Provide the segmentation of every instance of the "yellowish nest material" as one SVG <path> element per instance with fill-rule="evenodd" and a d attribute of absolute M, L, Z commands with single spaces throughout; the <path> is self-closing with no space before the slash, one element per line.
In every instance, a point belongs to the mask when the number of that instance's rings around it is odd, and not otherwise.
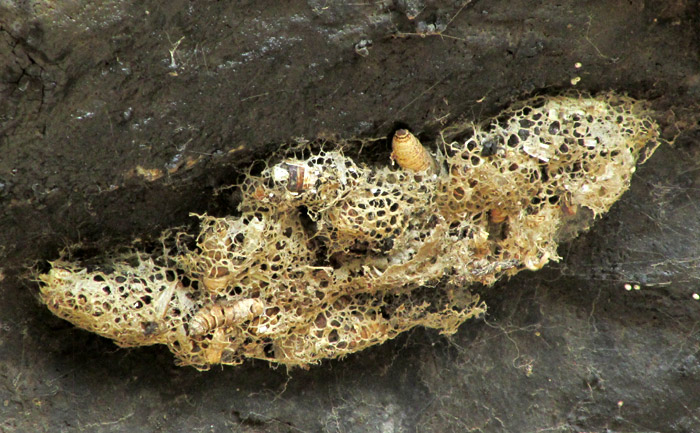
<path fill-rule="evenodd" d="M 192 249 L 179 244 L 178 252 L 152 256 L 134 252 L 92 271 L 77 263 L 58 260 L 42 278 L 42 299 L 52 312 L 78 326 L 111 339 L 123 347 L 166 343 L 181 364 L 203 369 L 213 364 L 238 364 L 251 357 L 287 365 L 307 365 L 325 358 L 335 358 L 379 344 L 419 324 L 453 334 L 464 320 L 484 313 L 485 305 L 467 289 L 471 283 L 491 284 L 499 278 L 526 269 L 536 270 L 558 257 L 556 249 L 568 222 L 586 207 L 595 216 L 607 211 L 628 187 L 638 158 L 645 148 L 649 157 L 659 132 L 641 102 L 608 93 L 596 98 L 572 97 L 537 97 L 522 103 L 481 124 L 456 127 L 443 132 L 436 154 L 431 154 L 406 130 L 397 131 L 392 157 L 401 167 L 365 167 L 336 151 L 323 152 L 304 160 L 286 159 L 243 181 L 240 215 L 221 218 L 201 216 L 201 230 Z"/>

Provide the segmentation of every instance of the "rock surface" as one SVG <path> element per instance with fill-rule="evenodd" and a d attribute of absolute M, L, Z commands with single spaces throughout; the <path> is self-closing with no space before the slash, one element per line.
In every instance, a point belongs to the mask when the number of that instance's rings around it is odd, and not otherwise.
<path fill-rule="evenodd" d="M 0 290 L 0 431 L 122 431 L 361 432 L 696 431 L 700 429 L 700 302 L 692 296 L 700 291 L 699 165 L 697 111 L 700 90 L 700 7 L 693 1 L 530 2 L 526 1 L 392 1 L 360 2 L 311 1 L 267 3 L 98 1 L 87 3 L 29 1 L 0 3 Z M 225 215 L 236 203 L 225 195 L 212 196 L 215 188 L 232 183 L 249 165 L 280 146 L 306 139 L 387 137 L 398 127 L 408 127 L 428 143 L 445 124 L 482 119 L 534 93 L 555 93 L 573 88 L 591 92 L 613 90 L 651 101 L 668 140 L 679 134 L 673 145 L 663 145 L 636 174 L 630 190 L 590 232 L 560 248 L 562 262 L 479 291 L 491 309 L 483 322 L 467 322 L 450 340 L 421 328 L 376 348 L 305 370 L 272 370 L 262 361 L 205 373 L 173 366 L 169 352 L 161 348 L 125 350 L 56 318 L 38 304 L 27 266 L 56 258 L 62 247 L 80 242 L 88 250 L 98 251 L 157 234 L 168 226 L 193 224 L 189 211 Z M 381 139 L 365 146 L 379 160 L 389 160 L 390 143 Z"/>

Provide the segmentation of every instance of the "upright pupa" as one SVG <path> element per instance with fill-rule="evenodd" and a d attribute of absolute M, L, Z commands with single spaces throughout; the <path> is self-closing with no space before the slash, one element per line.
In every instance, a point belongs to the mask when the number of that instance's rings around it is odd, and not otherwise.
<path fill-rule="evenodd" d="M 396 131 L 392 141 L 392 150 L 391 159 L 397 162 L 402 169 L 415 172 L 422 172 L 427 171 L 431 174 L 436 173 L 436 165 L 434 160 L 428 151 L 412 133 L 405 129 L 401 129 Z"/>
<path fill-rule="evenodd" d="M 489 221 L 495 224 L 500 224 L 506 220 L 508 216 L 506 212 L 502 209 L 498 208 L 495 208 L 490 211 L 489 216 Z"/>

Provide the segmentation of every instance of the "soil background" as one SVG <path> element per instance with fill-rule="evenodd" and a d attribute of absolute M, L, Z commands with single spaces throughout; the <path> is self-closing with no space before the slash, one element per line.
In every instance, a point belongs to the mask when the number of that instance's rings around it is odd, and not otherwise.
<path fill-rule="evenodd" d="M 700 136 L 697 113 L 700 96 L 700 8 L 698 1 L 618 0 L 300 1 L 0 1 L 0 431 L 5 432 L 616 432 L 700 432 L 700 302 L 692 296 L 700 291 Z M 57 258 L 62 247 L 77 244 L 96 252 L 155 236 L 168 227 L 194 224 L 190 211 L 224 215 L 235 210 L 235 194 L 213 194 L 217 188 L 235 182 L 247 167 L 282 147 L 308 140 L 365 140 L 363 152 L 386 162 L 391 149 L 386 138 L 400 125 L 409 126 L 428 145 L 448 124 L 485 119 L 517 100 L 573 89 L 594 93 L 611 90 L 650 101 L 667 140 L 634 176 L 631 189 L 589 232 L 561 247 L 562 261 L 479 290 L 490 309 L 484 320 L 467 322 L 450 338 L 419 328 L 381 346 L 304 370 L 274 369 L 262 361 L 204 372 L 176 367 L 166 347 L 123 349 L 54 317 L 40 305 L 29 268 Z"/>

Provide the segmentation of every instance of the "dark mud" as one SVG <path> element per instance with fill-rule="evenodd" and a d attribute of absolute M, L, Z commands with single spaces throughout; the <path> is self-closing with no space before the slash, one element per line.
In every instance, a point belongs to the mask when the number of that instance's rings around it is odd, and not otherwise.
<path fill-rule="evenodd" d="M 694 432 L 700 430 L 700 304 L 692 295 L 700 292 L 700 154 L 697 110 L 700 97 L 700 7 L 697 1 L 554 1 L 214 2 L 95 1 L 83 2 L 0 1 L 0 309 L 0 431 L 31 431 L 452 432 L 638 432 Z M 36 300 L 36 286 L 28 280 L 27 266 L 56 258 L 63 247 L 77 243 L 95 251 L 154 236 L 169 226 L 193 224 L 188 212 L 230 213 L 236 202 L 227 195 L 212 196 L 216 188 L 233 182 L 248 166 L 278 148 L 308 139 L 334 140 L 388 136 L 399 122 L 430 142 L 444 125 L 488 117 L 514 101 L 536 93 L 554 93 L 572 88 L 590 92 L 613 90 L 650 100 L 668 140 L 678 135 L 674 145 L 664 144 L 636 174 L 631 189 L 591 231 L 561 248 L 562 262 L 480 291 L 491 308 L 485 321 L 467 323 L 450 339 L 419 329 L 382 346 L 303 371 L 273 370 L 260 361 L 204 373 L 174 366 L 167 348 L 118 349 L 110 342 L 54 318 Z M 364 152 L 388 159 L 389 144 L 382 140 L 365 143 Z"/>

